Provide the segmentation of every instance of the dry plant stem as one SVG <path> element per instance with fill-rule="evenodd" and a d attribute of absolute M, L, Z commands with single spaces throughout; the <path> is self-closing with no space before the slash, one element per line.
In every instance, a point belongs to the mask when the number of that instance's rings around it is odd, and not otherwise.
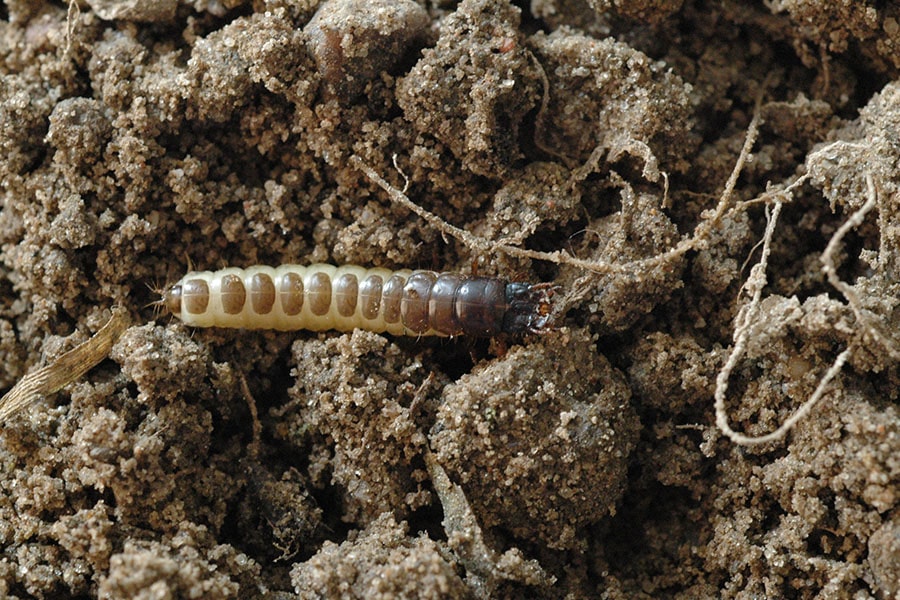
<path fill-rule="evenodd" d="M 715 396 L 716 424 L 720 431 L 735 443 L 742 445 L 758 445 L 782 439 L 798 421 L 808 414 L 823 396 L 828 386 L 852 354 L 853 345 L 841 352 L 823 376 L 810 398 L 774 431 L 762 436 L 747 436 L 736 432 L 729 426 L 725 404 L 729 376 L 745 350 L 751 326 L 758 316 L 761 292 L 766 283 L 765 270 L 770 250 L 771 237 L 782 204 L 777 201 L 766 230 L 762 258 L 754 268 L 746 286 L 753 289 L 753 296 L 750 303 L 740 314 L 735 329 L 735 345 L 725 365 L 717 377 Z M 834 256 L 840 243 L 847 233 L 861 224 L 867 213 L 875 207 L 877 202 L 877 193 L 871 173 L 866 173 L 867 200 L 833 235 L 822 255 L 823 271 L 832 285 L 843 293 L 863 329 L 863 335 L 868 335 L 877 342 L 896 360 L 899 354 L 891 341 L 881 333 L 867 313 L 863 311 L 860 301 L 852 287 L 838 278 L 834 262 Z"/>
<path fill-rule="evenodd" d="M 776 201 L 767 222 L 760 261 L 751 270 L 750 275 L 744 285 L 744 289 L 753 292 L 749 304 L 741 309 L 736 319 L 734 338 L 735 344 L 724 366 L 717 376 L 714 396 L 716 423 L 720 431 L 735 443 L 747 445 L 758 444 L 780 438 L 787 431 L 781 432 L 781 428 L 776 432 L 760 437 L 746 436 L 734 431 L 729 425 L 725 402 L 729 378 L 734 368 L 744 353 L 749 337 L 751 325 L 757 320 L 762 291 L 767 282 L 766 273 L 767 262 L 771 251 L 771 241 L 782 206 L 781 201 Z"/>
<path fill-rule="evenodd" d="M 770 202 L 775 203 L 787 203 L 791 201 L 795 189 L 804 183 L 810 178 L 809 174 L 804 174 L 785 187 L 776 189 L 769 189 L 764 193 L 750 200 L 741 202 L 736 205 L 735 210 L 745 210 L 752 206 L 757 204 Z M 741 267 L 741 272 L 744 271 L 758 248 L 764 245 L 766 239 L 761 239 L 754 245 Z M 743 287 L 738 293 L 739 296 L 743 291 Z"/>
<path fill-rule="evenodd" d="M 418 215 L 437 230 L 458 240 L 476 253 L 492 254 L 498 251 L 513 257 L 545 261 L 573 266 L 601 275 L 617 273 L 627 273 L 654 267 L 673 260 L 702 245 L 731 207 L 731 199 L 734 188 L 758 135 L 761 97 L 757 102 L 744 143 L 733 170 L 723 190 L 715 211 L 696 226 L 692 235 L 683 239 L 675 246 L 669 250 L 651 257 L 623 263 L 612 263 L 579 259 L 564 251 L 545 252 L 525 249 L 500 242 L 493 242 L 469 233 L 448 223 L 436 215 L 419 206 L 407 197 L 404 192 L 391 185 L 356 155 L 350 157 L 350 162 L 387 193 L 393 201 Z M 598 159 L 593 153 L 587 163 L 592 164 Z"/>
<path fill-rule="evenodd" d="M 422 407 L 428 391 L 434 384 L 436 377 L 432 370 L 427 376 L 417 390 L 409 405 L 409 414 L 411 419 L 415 419 Z"/>
<path fill-rule="evenodd" d="M 74 34 L 76 25 L 76 21 L 80 15 L 80 11 L 77 0 L 69 0 L 67 8 L 66 29 L 66 36 L 65 57 L 71 57 L 71 50 L 72 38 Z"/>
<path fill-rule="evenodd" d="M 112 346 L 128 325 L 127 313 L 122 308 L 114 308 L 110 319 L 93 337 L 57 358 L 54 362 L 24 376 L 0 401 L 0 425 L 4 424 L 14 415 L 23 410 L 43 396 L 54 393 L 66 385 L 79 379 L 92 368 L 108 356 Z"/>
<path fill-rule="evenodd" d="M 900 353 L 891 339 L 882 332 L 873 318 L 863 308 L 861 302 L 853 287 L 838 278 L 834 260 L 834 256 L 842 240 L 849 231 L 859 226 L 863 221 L 865 217 L 877 204 L 877 190 L 871 172 L 866 172 L 867 200 L 833 235 L 821 257 L 822 269 L 831 285 L 841 292 L 845 297 L 862 327 L 864 336 L 868 336 L 886 351 L 893 360 L 900 361 Z"/>
<path fill-rule="evenodd" d="M 758 445 L 782 439 L 796 424 L 799 420 L 805 417 L 815 406 L 824 395 L 828 385 L 840 371 L 852 353 L 852 345 L 840 353 L 821 379 L 815 390 L 808 400 L 799 408 L 774 431 L 766 435 L 754 437 L 737 433 L 729 428 L 727 431 L 723 430 L 732 441 L 740 445 Z M 717 399 L 717 423 L 722 430 L 722 425 L 718 421 L 718 397 Z"/>
<path fill-rule="evenodd" d="M 256 402 L 250 391 L 249 386 L 243 372 L 239 372 L 239 379 L 242 393 L 247 404 L 250 413 L 252 425 L 252 440 L 248 447 L 248 456 L 255 460 L 259 459 L 260 451 L 262 426 L 259 420 L 258 412 Z"/>
<path fill-rule="evenodd" d="M 545 123 L 550 97 L 550 83 L 545 71 L 541 63 L 533 53 L 529 51 L 529 55 L 540 77 L 542 85 L 542 89 L 541 104 L 535 122 L 535 129 L 533 140 L 536 146 L 541 150 L 552 156 L 556 157 L 563 161 L 568 167 L 571 163 L 571 159 L 552 148 L 548 147 L 544 142 L 545 136 Z"/>
<path fill-rule="evenodd" d="M 759 204 L 764 204 L 773 203 L 777 201 L 784 203 L 789 203 L 792 199 L 793 194 L 796 189 L 810 179 L 810 175 L 806 173 L 784 187 L 769 187 L 766 192 L 752 199 L 738 202 L 732 210 L 740 212 Z"/>
<path fill-rule="evenodd" d="M 563 251 L 545 252 L 529 250 L 497 242 L 493 242 L 469 233 L 448 223 L 444 220 L 414 203 L 400 190 L 392 186 L 355 155 L 349 159 L 374 182 L 387 192 L 392 200 L 418 215 L 440 232 L 457 239 L 476 253 L 492 254 L 498 251 L 517 258 L 526 258 L 576 266 L 598 274 L 606 274 L 626 271 L 629 267 L 633 268 L 637 264 L 644 264 L 645 260 L 619 264 L 615 264 L 579 259 Z M 669 255 L 673 250 L 648 260 L 658 261 L 659 256 Z"/>

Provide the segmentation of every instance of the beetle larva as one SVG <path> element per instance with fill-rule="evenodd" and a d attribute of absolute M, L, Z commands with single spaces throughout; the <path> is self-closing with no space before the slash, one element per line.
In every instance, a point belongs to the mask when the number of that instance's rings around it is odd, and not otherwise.
<path fill-rule="evenodd" d="M 178 282 L 166 288 L 159 303 L 190 326 L 288 330 L 330 330 L 348 331 L 356 328 L 399 335 L 424 336 L 428 335 L 449 336 L 463 335 L 490 336 L 500 333 L 543 332 L 550 321 L 550 300 L 556 288 L 551 284 L 516 283 L 497 278 L 427 271 L 368 269 L 354 265 L 339 266 L 315 264 L 310 266 L 284 265 L 278 267 L 258 266 L 188 273 Z"/>

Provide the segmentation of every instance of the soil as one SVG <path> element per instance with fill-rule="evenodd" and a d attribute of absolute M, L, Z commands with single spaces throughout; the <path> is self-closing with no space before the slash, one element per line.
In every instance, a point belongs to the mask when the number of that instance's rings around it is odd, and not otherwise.
<path fill-rule="evenodd" d="M 131 323 L 105 360 L 83 377 L 5 422 L 0 434 L 0 596 L 136 598 L 900 598 L 900 324 L 900 7 L 887 2 L 638 0 L 421 0 L 170 0 L 163 2 L 9 0 L 0 10 L 0 387 L 5 389 L 90 337 L 119 305 Z M 160 288 L 190 268 L 314 262 L 463 271 L 560 285 L 555 326 L 543 334 L 485 340 L 393 337 L 371 333 L 192 330 L 154 307 Z M 359 168 L 364 163 L 422 208 L 486 242 L 477 247 L 410 212 Z M 782 438 L 762 444 L 738 438 L 773 432 L 811 398 L 818 400 Z"/>

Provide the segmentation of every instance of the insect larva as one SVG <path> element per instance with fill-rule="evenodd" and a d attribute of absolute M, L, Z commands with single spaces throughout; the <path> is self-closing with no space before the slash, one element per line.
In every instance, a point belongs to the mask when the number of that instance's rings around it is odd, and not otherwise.
<path fill-rule="evenodd" d="M 188 273 L 178 282 L 166 288 L 160 301 L 172 314 L 190 326 L 288 330 L 329 330 L 349 331 L 356 328 L 399 335 L 423 336 L 428 335 L 450 336 L 463 335 L 490 336 L 500 333 L 543 332 L 550 321 L 550 300 L 556 288 L 550 284 L 513 283 L 499 278 L 467 276 L 459 274 L 377 268 L 368 269 L 355 265 L 335 266 L 324 264 L 309 265 L 257 266 Z"/>

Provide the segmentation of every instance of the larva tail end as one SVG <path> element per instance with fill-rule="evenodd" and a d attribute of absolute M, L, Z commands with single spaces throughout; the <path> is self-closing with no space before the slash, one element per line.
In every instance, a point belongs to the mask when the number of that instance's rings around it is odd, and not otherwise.
<path fill-rule="evenodd" d="M 507 310 L 504 316 L 502 328 L 504 332 L 513 334 L 528 333 L 540 334 L 548 332 L 551 324 L 552 304 L 552 299 L 560 287 L 551 283 L 530 284 L 526 283 L 509 283 L 506 290 Z"/>
<path fill-rule="evenodd" d="M 165 288 L 161 287 L 158 283 L 145 283 L 145 284 L 149 291 L 159 298 L 144 305 L 144 309 L 151 307 L 153 308 L 153 318 L 157 319 L 162 312 L 165 305 L 164 292 L 165 294 Z"/>

